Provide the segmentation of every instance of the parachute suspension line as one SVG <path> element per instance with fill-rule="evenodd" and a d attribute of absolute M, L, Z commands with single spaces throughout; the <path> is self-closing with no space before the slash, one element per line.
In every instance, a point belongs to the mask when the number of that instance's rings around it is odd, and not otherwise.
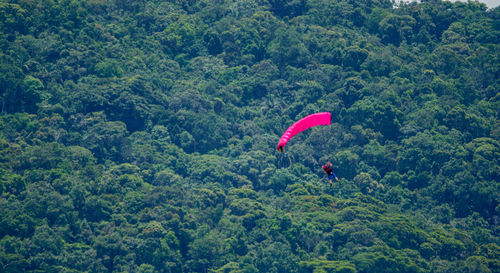
<path fill-rule="evenodd" d="M 288 157 L 289 159 L 289 166 L 292 166 L 294 163 L 295 162 L 294 155 L 290 153 L 290 156 Z"/>
<path fill-rule="evenodd" d="M 278 158 L 278 168 L 286 168 L 292 166 L 295 160 L 294 159 L 294 155 L 290 153 L 284 151 L 282 152 L 281 152 Z"/>
<path fill-rule="evenodd" d="M 278 155 L 278 163 L 277 161 L 278 169 L 279 169 L 283 167 L 283 153 L 280 153 L 279 157 Z"/>

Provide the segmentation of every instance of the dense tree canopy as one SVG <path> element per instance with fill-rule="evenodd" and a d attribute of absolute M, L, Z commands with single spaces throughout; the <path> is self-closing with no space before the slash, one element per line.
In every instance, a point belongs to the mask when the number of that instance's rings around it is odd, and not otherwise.
<path fill-rule="evenodd" d="M 431 0 L 394 5 L 393 1 L 331 0 L 208 1 L 204 0 L 155 1 L 0 0 L 0 272 L 227 272 L 500 272 L 500 79 L 500 8 L 488 10 L 484 4 Z M 308 114 L 331 111 L 332 125 L 305 131 L 289 142 L 283 155 L 276 152 L 277 140 L 289 125 Z M 330 186 L 320 167 L 329 159 L 341 181 Z"/>

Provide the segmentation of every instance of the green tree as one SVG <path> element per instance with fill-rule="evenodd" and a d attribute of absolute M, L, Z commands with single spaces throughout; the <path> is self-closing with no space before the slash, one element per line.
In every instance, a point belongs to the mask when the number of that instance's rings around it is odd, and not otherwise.
<path fill-rule="evenodd" d="M 343 65 L 347 67 L 351 68 L 355 70 L 359 70 L 361 66 L 366 59 L 368 57 L 369 53 L 366 49 L 361 48 L 358 46 L 349 46 L 351 47 L 347 47 L 344 51 L 343 60 Z"/>
<path fill-rule="evenodd" d="M 278 67 L 283 68 L 287 65 L 302 67 L 306 65 L 310 54 L 308 50 L 305 45 L 301 42 L 300 35 L 295 29 L 287 29 L 281 28 L 276 31 L 276 38 L 270 42 L 268 46 L 267 51 L 274 63 L 278 65 Z"/>
<path fill-rule="evenodd" d="M 415 19 L 407 14 L 402 16 L 394 14 L 391 14 L 382 19 L 379 23 L 379 30 L 382 36 L 382 40 L 388 43 L 392 43 L 398 45 L 405 39 L 411 40 L 411 37 L 409 37 L 413 31 L 413 27 L 416 23 Z"/>

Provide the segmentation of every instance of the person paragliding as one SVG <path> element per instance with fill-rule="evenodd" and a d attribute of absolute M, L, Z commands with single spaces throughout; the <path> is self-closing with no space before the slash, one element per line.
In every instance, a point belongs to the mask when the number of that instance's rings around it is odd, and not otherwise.
<path fill-rule="evenodd" d="M 331 125 L 332 120 L 331 113 L 327 112 L 321 112 L 309 115 L 301 119 L 293 124 L 284 132 L 279 141 L 277 147 L 278 152 L 283 152 L 285 147 L 289 140 L 293 138 L 296 135 L 304 131 L 313 127 L 318 126 Z M 333 185 L 332 178 L 339 182 L 338 178 L 333 171 L 331 162 L 328 161 L 322 168 L 323 170 L 328 176 L 330 184 Z"/>
<path fill-rule="evenodd" d="M 328 175 L 328 177 L 330 185 L 333 185 L 332 180 L 332 179 L 336 179 L 334 180 L 339 181 L 338 177 L 336 175 L 333 170 L 332 166 L 333 166 L 331 162 L 329 161 L 324 165 L 322 167 L 323 171 Z"/>

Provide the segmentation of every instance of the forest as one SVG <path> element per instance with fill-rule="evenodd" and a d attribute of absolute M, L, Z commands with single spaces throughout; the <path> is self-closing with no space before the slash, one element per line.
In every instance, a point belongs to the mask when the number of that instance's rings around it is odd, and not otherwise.
<path fill-rule="evenodd" d="M 411 3 L 377 0 L 0 0 L 0 272 L 76 272 L 329 273 L 414 273 L 500 273 L 500 8 L 490 9 L 477 1 L 457 2 L 426 0 Z M 282 133 L 296 121 L 314 112 L 331 112 L 332 125 L 312 128 L 290 139 L 282 154 L 275 149 Z M 339 179 L 330 185 L 320 166 L 330 160 Z"/>

